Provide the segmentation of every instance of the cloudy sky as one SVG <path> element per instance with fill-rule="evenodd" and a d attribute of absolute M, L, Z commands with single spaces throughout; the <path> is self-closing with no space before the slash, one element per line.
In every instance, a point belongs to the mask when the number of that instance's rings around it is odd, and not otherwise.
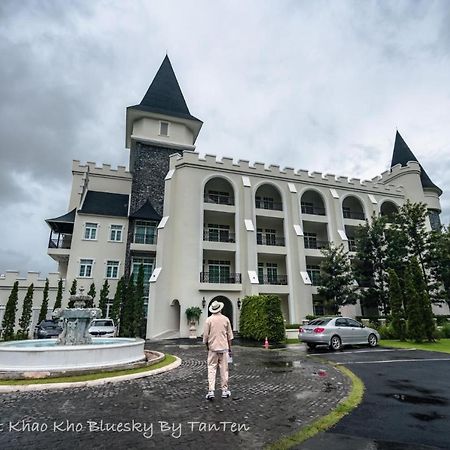
<path fill-rule="evenodd" d="M 284 0 L 190 1 L 30 1 L 0 0 L 0 274 L 7 270 L 54 272 L 57 264 L 46 255 L 49 229 L 43 220 L 66 213 L 71 185 L 71 159 L 127 165 L 129 152 L 124 148 L 125 107 L 140 102 L 167 51 L 192 114 L 205 121 L 197 143 L 197 151 L 305 169 L 371 179 L 389 166 L 397 127 L 434 182 L 446 192 L 441 198 L 444 223 L 450 222 L 450 1 L 319 1 Z"/>

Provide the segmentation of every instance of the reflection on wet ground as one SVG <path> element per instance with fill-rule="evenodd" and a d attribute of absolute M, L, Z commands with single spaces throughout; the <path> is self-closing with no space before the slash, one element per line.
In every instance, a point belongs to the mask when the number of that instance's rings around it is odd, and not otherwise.
<path fill-rule="evenodd" d="M 390 397 L 395 399 L 399 401 L 414 404 L 421 404 L 436 405 L 445 406 L 449 403 L 446 398 L 438 397 L 434 396 L 422 397 L 412 395 L 400 394 L 396 393 L 394 394 L 382 394 L 386 397 Z"/>

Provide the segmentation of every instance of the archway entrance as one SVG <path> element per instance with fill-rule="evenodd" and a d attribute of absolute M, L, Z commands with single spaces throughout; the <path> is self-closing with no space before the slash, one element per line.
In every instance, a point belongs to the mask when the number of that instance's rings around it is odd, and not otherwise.
<path fill-rule="evenodd" d="M 181 330 L 180 329 L 180 304 L 178 299 L 174 299 L 171 303 L 170 305 L 171 309 L 170 320 L 170 330 L 177 331 Z"/>
<path fill-rule="evenodd" d="M 209 311 L 209 306 L 210 306 L 212 302 L 217 301 L 224 303 L 224 307 L 221 312 L 222 312 L 222 314 L 228 317 L 230 321 L 232 329 L 233 329 L 233 307 L 231 301 L 227 298 L 223 296 L 215 296 L 210 302 L 208 306 L 208 318 L 211 314 Z"/>

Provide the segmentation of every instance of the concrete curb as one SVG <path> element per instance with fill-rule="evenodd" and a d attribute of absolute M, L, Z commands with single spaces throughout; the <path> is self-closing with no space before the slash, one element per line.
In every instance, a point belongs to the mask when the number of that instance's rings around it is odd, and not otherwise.
<path fill-rule="evenodd" d="M 25 392 L 43 390 L 55 390 L 68 388 L 97 386 L 142 378 L 166 372 L 174 369 L 180 366 L 182 361 L 181 359 L 175 356 L 176 360 L 172 363 L 158 369 L 149 369 L 148 371 L 112 377 L 106 377 L 101 379 L 75 382 L 52 383 L 40 384 L 18 385 L 0 385 L 0 393 L 21 392 Z"/>

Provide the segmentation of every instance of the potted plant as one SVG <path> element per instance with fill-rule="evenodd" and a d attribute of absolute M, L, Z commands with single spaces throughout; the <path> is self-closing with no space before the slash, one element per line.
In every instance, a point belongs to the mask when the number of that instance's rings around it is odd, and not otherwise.
<path fill-rule="evenodd" d="M 195 306 L 197 307 L 190 307 L 186 309 L 186 313 L 187 319 L 190 324 L 190 338 L 195 339 L 197 338 L 196 327 L 196 322 L 198 323 L 200 317 L 202 313 L 202 311 L 199 307 Z"/>

